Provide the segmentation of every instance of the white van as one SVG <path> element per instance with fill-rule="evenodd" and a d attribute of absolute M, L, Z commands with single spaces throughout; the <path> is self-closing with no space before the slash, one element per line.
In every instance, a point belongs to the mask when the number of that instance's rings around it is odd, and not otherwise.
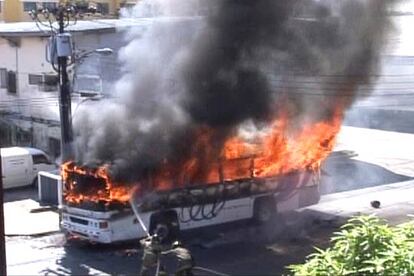
<path fill-rule="evenodd" d="M 4 189 L 29 185 L 37 185 L 37 175 L 39 171 L 51 171 L 56 169 L 56 164 L 52 163 L 46 153 L 38 149 L 26 147 L 11 147 L 7 148 L 0 148 L 2 167 L 3 185 Z"/>

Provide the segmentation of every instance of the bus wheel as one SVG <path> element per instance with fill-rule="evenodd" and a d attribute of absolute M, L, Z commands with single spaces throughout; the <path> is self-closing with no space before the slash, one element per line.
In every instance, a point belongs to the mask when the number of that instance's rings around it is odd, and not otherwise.
<path fill-rule="evenodd" d="M 276 208 L 275 201 L 273 197 L 265 197 L 261 198 L 257 198 L 255 201 L 254 206 L 254 212 L 253 217 L 256 222 L 261 224 L 269 222 L 275 216 L 276 212 Z"/>
<path fill-rule="evenodd" d="M 151 219 L 150 227 L 149 231 L 151 235 L 153 234 L 157 234 L 162 242 L 168 242 L 173 241 L 177 238 L 179 231 L 179 226 L 177 217 L 176 213 L 172 212 L 167 213 L 154 215 Z"/>

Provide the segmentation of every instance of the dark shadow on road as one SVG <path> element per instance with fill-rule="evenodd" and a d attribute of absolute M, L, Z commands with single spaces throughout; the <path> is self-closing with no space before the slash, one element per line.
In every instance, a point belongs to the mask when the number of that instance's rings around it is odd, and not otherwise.
<path fill-rule="evenodd" d="M 324 225 L 317 223 L 301 222 L 299 227 L 299 224 L 286 225 L 286 220 L 291 219 L 291 215 L 299 217 L 299 213 L 289 214 L 290 218 L 280 217 L 265 225 L 258 226 L 248 221 L 228 225 L 224 227 L 210 227 L 205 229 L 185 232 L 182 236 L 182 240 L 185 246 L 191 250 L 197 266 L 199 266 L 232 275 L 279 275 L 286 272 L 285 266 L 293 263 L 302 262 L 305 257 L 312 252 L 314 245 L 325 247 L 327 239 L 336 228 L 331 225 Z M 58 268 L 53 270 L 49 269 L 44 270 L 45 274 L 52 275 L 70 274 L 75 275 L 86 275 L 91 273 L 90 268 L 113 275 L 137 275 L 140 268 L 142 252 L 137 242 L 123 243 L 115 245 L 97 245 L 77 241 L 73 241 L 65 245 L 65 255 L 57 261 Z M 173 273 L 176 261 L 170 256 L 162 258 L 162 262 L 166 267 L 168 272 Z M 210 275 L 203 272 L 194 275 Z"/>
<path fill-rule="evenodd" d="M 22 200 L 27 199 L 32 199 L 37 201 L 38 199 L 38 189 L 32 186 L 26 186 L 28 187 L 23 187 L 8 189 L 4 191 L 4 202 L 10 202 Z"/>
<path fill-rule="evenodd" d="M 414 178 L 394 173 L 380 166 L 357 160 L 348 157 L 344 155 L 345 156 L 334 158 L 328 158 L 322 167 L 321 184 L 320 188 L 321 194 L 326 194 L 346 191 L 370 187 L 405 181 L 409 180 Z"/>

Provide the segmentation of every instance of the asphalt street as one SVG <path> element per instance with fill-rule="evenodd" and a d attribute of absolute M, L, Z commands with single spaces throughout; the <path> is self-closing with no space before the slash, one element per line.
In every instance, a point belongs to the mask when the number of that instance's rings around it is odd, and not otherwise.
<path fill-rule="evenodd" d="M 259 226 L 246 222 L 185 233 L 183 240 L 193 253 L 197 265 L 233 275 L 261 275 L 280 274 L 286 271 L 286 265 L 304 261 L 306 255 L 312 252 L 315 245 L 323 247 L 328 245 L 330 236 L 347 217 L 360 213 L 375 213 L 390 220 L 394 224 L 409 220 L 408 214 L 414 214 L 413 194 L 414 162 L 413 142 L 414 138 L 414 91 L 412 87 L 414 80 L 414 50 L 411 32 L 414 21 L 414 15 L 396 16 L 400 29 L 398 34 L 390 39 L 394 42 L 385 53 L 384 65 L 377 82 L 373 96 L 359 100 L 347 114 L 344 126 L 338 138 L 336 150 L 323 165 L 321 191 L 324 195 L 320 204 L 279 217 L 267 225 Z M 137 241 L 113 245 L 94 245 L 76 240 L 66 241 L 63 233 L 55 232 L 44 235 L 11 235 L 6 236 L 7 260 L 8 275 L 103 275 L 107 274 L 128 275 L 138 274 L 142 252 Z M 36 199 L 36 192 L 31 187 L 5 192 L 5 204 L 16 204 L 28 198 Z M 40 220 L 30 221 L 15 215 L 14 208 L 10 208 L 9 219 L 20 220 L 20 227 L 29 227 L 34 224 L 50 223 Z M 379 209 L 370 208 L 370 200 L 379 199 L 383 206 Z M 169 268 L 174 264 L 170 257 L 164 260 Z"/>
<path fill-rule="evenodd" d="M 286 214 L 277 218 L 267 225 L 258 226 L 248 222 L 243 222 L 184 233 L 183 239 L 194 255 L 197 265 L 217 270 L 223 273 L 237 275 L 259 275 L 284 273 L 286 265 L 303 261 L 306 255 L 312 252 L 314 245 L 325 247 L 332 232 L 348 217 L 355 214 L 375 212 L 395 223 L 408 220 L 407 214 L 413 214 L 414 203 L 408 196 L 414 193 L 412 178 L 414 174 L 414 154 L 410 153 L 409 145 L 414 139 L 414 134 L 408 134 L 350 127 L 344 127 L 339 135 L 337 150 L 328 158 L 323 167 L 321 190 L 325 194 L 318 205 Z M 64 235 L 58 232 L 42 235 L 8 235 L 7 240 L 7 250 L 8 270 L 10 275 L 29 275 L 33 274 L 56 275 L 115 274 L 131 275 L 139 272 L 141 253 L 138 240 L 115 245 L 94 245 L 76 240 L 66 241 Z M 6 204 L 21 204 L 27 196 L 35 198 L 36 194 L 33 188 L 6 191 Z M 370 207 L 370 200 L 380 199 L 384 207 L 379 211 Z M 175 264 L 170 256 L 163 261 L 170 269 Z M 22 219 L 21 227 L 29 229 L 34 226 L 27 225 L 28 219 Z M 16 220 L 15 212 L 11 211 L 5 221 Z M 51 228 L 56 221 L 38 221 Z M 373 158 L 371 150 L 377 153 Z M 362 137 L 355 140 L 351 137 Z M 388 144 L 393 145 L 389 150 Z"/>

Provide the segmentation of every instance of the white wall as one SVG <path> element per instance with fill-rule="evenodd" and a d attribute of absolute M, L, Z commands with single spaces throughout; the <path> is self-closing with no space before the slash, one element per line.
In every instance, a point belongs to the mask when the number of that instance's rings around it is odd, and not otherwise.
<path fill-rule="evenodd" d="M 57 91 L 51 92 L 40 92 L 37 85 L 29 85 L 29 74 L 35 74 L 54 73 L 53 68 L 45 60 L 45 45 L 48 38 L 40 37 L 22 37 L 13 39 L 18 42 L 19 46 L 17 47 L 4 38 L 0 38 L 0 68 L 5 68 L 9 71 L 15 71 L 17 78 L 17 93 L 8 93 L 6 89 L 0 89 L 0 111 L 16 112 L 26 118 L 32 117 L 57 121 L 59 120 L 58 111 L 58 95 Z M 11 121 L 12 124 L 25 131 L 33 134 L 32 141 L 32 145 L 47 150 L 48 146 L 48 137 L 60 138 L 55 135 L 57 132 L 54 127 L 46 123 L 35 123 L 29 120 L 31 119 L 17 118 Z"/>
<path fill-rule="evenodd" d="M 0 59 L 1 61 L 0 68 L 5 68 L 8 70 L 16 71 L 17 66 L 16 61 L 16 59 L 18 48 L 13 47 L 9 41 L 3 38 L 0 38 Z M 0 88 L 0 102 L 3 102 L 15 99 L 16 97 L 15 95 L 7 93 L 7 89 L 3 88 Z"/>
<path fill-rule="evenodd" d="M 0 89 L 0 102 L 2 102 L 4 108 L 4 102 L 8 103 L 9 110 L 21 113 L 22 115 L 40 117 L 47 119 L 51 119 L 58 120 L 57 113 L 52 111 L 56 109 L 57 98 L 58 96 L 57 91 L 53 92 L 40 92 L 37 85 L 29 85 L 29 74 L 45 74 L 54 73 L 53 69 L 50 64 L 45 61 L 45 47 L 47 38 L 41 37 L 23 37 L 19 39 L 21 44 L 17 47 L 3 38 L 0 39 L 0 60 L 2 60 L 0 67 L 8 70 L 15 71 L 17 76 L 17 93 L 8 93 L 6 89 Z"/>
<path fill-rule="evenodd" d="M 8 111 L 14 111 L 24 116 L 37 118 L 55 121 L 59 121 L 58 92 L 40 92 L 37 85 L 29 85 L 28 74 L 41 74 L 54 72 L 50 64 L 45 61 L 45 46 L 47 41 L 47 37 L 20 37 L 20 47 L 16 47 L 3 38 L 0 38 L 0 68 L 5 68 L 12 71 L 17 71 L 18 81 L 17 94 L 8 93 L 6 89 L 0 89 L 0 113 L 4 108 L 6 103 Z M 77 33 L 73 34 L 73 38 L 76 44 L 77 49 L 88 50 L 92 50 L 98 48 L 108 47 L 113 48 L 115 52 L 125 44 L 122 33 L 106 32 L 89 33 Z M 90 74 L 100 75 L 104 80 L 105 91 L 110 91 L 109 86 L 113 84 L 120 74 L 120 70 L 117 66 L 117 53 L 110 57 L 87 57 L 82 64 Z M 32 141 L 33 146 L 48 150 L 48 138 L 60 139 L 60 129 L 55 125 L 51 125 L 46 122 L 41 123 L 23 119 L 13 119 L 13 122 L 20 128 L 28 132 L 33 134 Z M 80 99 L 73 95 L 72 108 L 73 112 L 75 109 Z"/>

